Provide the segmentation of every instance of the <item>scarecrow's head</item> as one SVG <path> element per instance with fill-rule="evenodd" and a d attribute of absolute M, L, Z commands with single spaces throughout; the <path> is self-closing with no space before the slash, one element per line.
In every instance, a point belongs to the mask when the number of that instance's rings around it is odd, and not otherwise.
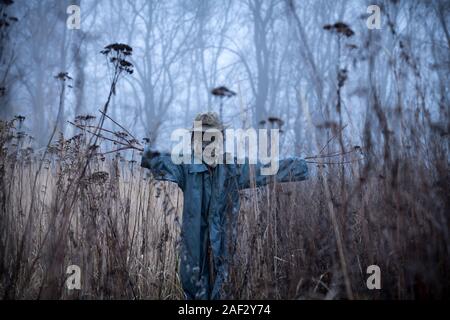
<path fill-rule="evenodd" d="M 191 134 L 192 144 L 195 153 L 199 154 L 203 154 L 203 156 L 211 155 L 213 157 L 219 156 L 222 154 L 223 146 L 223 134 L 225 127 L 220 120 L 219 116 L 214 112 L 205 112 L 199 114 L 195 117 L 193 127 L 191 128 L 192 136 Z"/>

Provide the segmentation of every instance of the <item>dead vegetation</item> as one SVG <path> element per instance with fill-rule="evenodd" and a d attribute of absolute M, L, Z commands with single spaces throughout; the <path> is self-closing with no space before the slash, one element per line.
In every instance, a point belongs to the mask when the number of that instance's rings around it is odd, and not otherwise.
<path fill-rule="evenodd" d="M 322 85 L 331 87 L 330 99 L 314 107 L 324 112 L 324 123 L 312 125 L 308 108 L 300 100 L 298 109 L 308 126 L 296 142 L 320 153 L 309 157 L 311 176 L 308 181 L 288 184 L 273 184 L 263 188 L 242 191 L 237 243 L 228 288 L 232 299 L 410 299 L 450 298 L 450 220 L 449 121 L 448 84 L 445 77 L 439 78 L 440 89 L 432 88 L 421 72 L 423 68 L 401 37 L 387 62 L 392 88 L 387 95 L 375 73 L 377 44 L 370 34 L 359 47 L 346 42 L 354 33 L 346 23 L 324 25 L 325 32 L 335 37 L 339 48 L 335 78 L 326 83 L 317 79 L 317 96 L 322 97 Z M 132 52 L 127 45 L 107 46 L 102 53 L 109 56 L 114 50 L 122 54 L 109 60 L 114 65 L 109 97 L 103 108 L 99 124 L 91 126 L 91 116 L 79 117 L 78 129 L 92 129 L 92 136 L 86 130 L 70 138 L 60 136 L 43 151 L 32 149 L 33 143 L 22 128 L 24 117 L 0 122 L 0 297 L 7 299 L 181 299 L 182 292 L 177 274 L 179 235 L 183 195 L 172 183 L 157 183 L 139 166 L 141 146 L 133 136 L 119 131 L 110 132 L 104 127 L 110 99 L 115 93 L 119 74 L 132 72 L 132 66 L 126 59 Z M 340 62 L 341 48 L 361 48 L 360 68 L 367 67 L 367 75 L 353 80 L 367 84 L 351 88 L 366 100 L 366 110 L 353 110 L 345 91 L 349 78 L 356 76 Z M 82 289 L 69 291 L 65 286 L 66 268 L 73 264 L 81 266 Z M 370 264 L 381 267 L 381 290 L 367 290 L 367 268 Z M 108 155 L 100 149 L 107 133 L 116 144 L 115 155 Z M 343 130 L 352 119 L 350 112 L 364 124 L 349 123 L 351 134 Z M 271 118 L 270 125 L 284 122 L 278 118 Z M 132 155 L 125 159 L 121 147 Z M 315 69 L 311 68 L 311 79 L 316 79 Z M 302 28 L 300 20 L 294 15 L 298 28 Z M 216 96 L 223 97 L 232 95 L 219 92 Z M 390 33 L 397 34 L 392 24 Z"/>
<path fill-rule="evenodd" d="M 341 298 L 380 299 L 444 298 L 449 296 L 449 234 L 450 190 L 446 139 L 431 127 L 418 128 L 411 125 L 408 146 L 379 146 L 364 150 L 365 161 L 336 166 L 311 164 L 311 178 L 307 182 L 268 186 L 260 189 L 243 191 L 237 246 L 229 287 L 233 298 L 275 298 L 279 299 L 310 298 L 336 299 Z M 105 157 L 100 153 L 93 155 L 82 180 L 77 177 L 84 164 L 88 138 L 82 133 L 66 140 L 61 136 L 49 148 L 44 160 L 41 153 L 31 150 L 27 135 L 19 130 L 24 119 L 19 117 L 9 122 L 1 121 L 0 144 L 0 236 L 0 292 L 3 298 L 102 299 L 172 299 L 183 298 L 177 275 L 177 252 L 182 206 L 182 194 L 174 184 L 154 182 L 139 165 L 139 154 L 134 154 L 130 162 L 119 156 Z M 65 286 L 66 267 L 73 264 L 80 265 L 82 272 L 82 290 L 68 291 Z M 382 290 L 369 291 L 366 287 L 366 268 L 373 264 L 380 266 L 382 273 Z M 334 141 L 329 148 L 340 147 Z"/>

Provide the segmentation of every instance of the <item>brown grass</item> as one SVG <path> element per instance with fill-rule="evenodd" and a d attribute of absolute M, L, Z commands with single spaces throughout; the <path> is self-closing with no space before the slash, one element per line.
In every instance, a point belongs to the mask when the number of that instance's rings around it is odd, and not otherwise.
<path fill-rule="evenodd" d="M 417 126 L 411 126 L 408 147 L 393 144 L 365 149 L 365 161 L 336 166 L 311 166 L 311 178 L 307 182 L 272 185 L 265 188 L 243 191 L 238 234 L 238 241 L 229 288 L 232 297 L 250 299 L 262 298 L 289 299 L 305 298 L 336 299 L 342 298 L 389 299 L 449 298 L 449 242 L 450 184 L 445 139 L 429 128 L 419 128 L 423 134 L 418 135 Z M 136 162 L 123 160 L 119 156 L 102 161 L 98 155 L 92 159 L 84 176 L 80 177 L 86 138 L 82 136 L 67 140 L 60 137 L 42 163 L 40 154 L 26 148 L 26 138 L 15 129 L 18 120 L 1 123 L 0 186 L 0 293 L 3 298 L 98 299 L 178 299 L 182 297 L 177 271 L 177 257 L 182 206 L 182 194 L 174 184 L 154 182 Z M 82 289 L 70 291 L 64 286 L 66 267 L 72 264 L 80 265 L 82 272 Z M 382 273 L 382 290 L 367 290 L 366 285 L 366 268 L 373 264 L 380 265 Z"/>

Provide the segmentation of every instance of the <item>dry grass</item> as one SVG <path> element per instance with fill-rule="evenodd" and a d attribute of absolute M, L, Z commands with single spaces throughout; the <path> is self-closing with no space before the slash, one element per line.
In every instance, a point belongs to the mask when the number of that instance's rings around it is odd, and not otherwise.
<path fill-rule="evenodd" d="M 82 181 L 76 182 L 80 164 L 81 142 L 76 140 L 69 142 L 61 140 L 53 147 L 53 151 L 39 172 L 40 161 L 35 154 L 2 154 L 2 160 L 1 267 L 2 280 L 0 290 L 4 298 L 176 298 L 181 296 L 176 273 L 175 250 L 178 233 L 177 222 L 180 218 L 182 207 L 182 196 L 173 185 L 156 183 L 150 180 L 136 162 L 124 162 L 118 157 L 104 161 L 93 159 Z M 69 291 L 64 289 L 66 267 L 73 264 L 81 266 L 83 291 Z M 8 134 L 2 131 L 2 137 L 7 138 Z M 36 188 L 33 182 L 37 171 Z M 70 207 L 66 204 L 74 199 Z M 79 188 L 74 191 L 75 183 Z"/>
<path fill-rule="evenodd" d="M 388 157 L 381 155 L 387 150 L 381 145 L 379 157 L 375 148 L 366 151 L 366 161 L 338 166 L 312 167 L 311 179 L 306 182 L 274 185 L 259 189 L 243 191 L 237 246 L 229 287 L 232 298 L 273 298 L 280 299 L 309 298 L 333 299 L 344 298 L 378 299 L 449 298 L 449 242 L 450 184 L 445 141 L 431 130 L 424 130 L 430 142 L 424 149 L 421 138 L 409 140 L 413 147 L 393 149 Z M 154 182 L 136 162 L 123 160 L 119 156 L 104 160 L 98 155 L 91 160 L 84 176 L 79 173 L 85 163 L 83 157 L 86 140 L 82 135 L 66 141 L 61 136 L 42 163 L 41 155 L 26 148 L 26 136 L 17 132 L 18 120 L 1 123 L 0 188 L 1 211 L 0 220 L 0 292 L 3 298 L 100 299 L 177 299 L 182 297 L 177 271 L 177 252 L 182 206 L 182 194 L 174 184 Z M 82 290 L 68 291 L 64 285 L 66 267 L 72 264 L 80 265 L 82 272 Z M 369 291 L 366 287 L 366 267 L 373 264 L 380 265 L 382 272 L 382 290 Z"/>
<path fill-rule="evenodd" d="M 296 87 L 284 89 L 289 107 L 284 110 L 263 110 L 290 116 L 287 132 L 304 124 L 310 125 L 295 132 L 297 147 L 305 152 L 322 150 L 330 135 L 335 137 L 324 149 L 326 153 L 337 153 L 339 165 L 310 164 L 311 178 L 306 182 L 270 185 L 263 188 L 243 191 L 239 219 L 237 248 L 233 261 L 228 291 L 234 299 L 416 299 L 450 298 L 450 111 L 448 77 L 448 47 L 443 38 L 448 32 L 443 10 L 436 10 L 443 33 L 434 33 L 426 23 L 423 32 L 415 32 L 418 24 L 409 25 L 409 20 L 424 21 L 418 4 L 405 11 L 408 28 L 400 27 L 386 15 L 388 29 L 382 35 L 366 31 L 358 37 L 349 26 L 341 22 L 323 27 L 337 46 L 335 54 L 324 61 L 322 55 L 314 56 L 314 52 L 331 38 L 322 38 L 309 49 L 303 23 L 295 12 L 294 3 L 289 1 L 293 24 L 299 31 L 299 51 L 294 51 L 288 63 L 303 68 L 281 85 L 295 83 Z M 112 82 L 99 124 L 93 127 L 98 136 L 94 140 L 82 134 L 69 139 L 62 136 L 43 152 L 29 148 L 32 144 L 22 130 L 23 118 L 0 122 L 0 297 L 5 299 L 178 299 L 183 297 L 177 273 L 179 237 L 183 196 L 172 183 L 156 183 L 139 165 L 139 155 L 135 152 L 136 161 L 125 161 L 119 156 L 94 155 L 105 129 L 103 125 L 121 73 L 131 73 L 132 64 L 124 59 L 131 55 L 131 47 L 123 44 L 111 44 L 101 52 L 108 56 L 114 51 L 118 58 L 110 60 Z M 65 286 L 66 268 L 74 263 L 82 269 L 82 289 L 69 291 Z M 292 101 L 302 88 L 310 91 L 307 95 L 324 122 L 313 127 L 308 105 L 301 101 L 295 107 Z M 374 263 L 381 268 L 381 290 L 368 290 L 366 268 Z M 57 120 L 61 119 L 68 72 L 58 74 L 61 85 Z M 241 113 L 248 109 L 239 90 Z M 347 161 L 355 152 L 363 161 Z M 268 100 L 277 100 L 277 93 L 270 90 Z M 131 141 L 121 147 L 139 150 Z M 324 74 L 314 65 L 324 63 Z M 328 160 L 313 157 L 315 163 Z M 250 115 L 241 114 L 241 119 L 248 119 Z M 343 132 L 347 124 L 351 132 Z M 254 109 L 266 109 L 258 104 Z M 30 105 L 23 109 L 34 111 Z M 83 109 L 92 110 L 87 104 Z"/>

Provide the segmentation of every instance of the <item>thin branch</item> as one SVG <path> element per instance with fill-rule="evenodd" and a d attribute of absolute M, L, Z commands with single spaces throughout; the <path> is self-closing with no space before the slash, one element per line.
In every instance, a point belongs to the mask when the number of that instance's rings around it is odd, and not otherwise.
<path fill-rule="evenodd" d="M 360 149 L 353 149 L 355 150 L 351 150 L 342 152 L 337 152 L 323 155 L 309 156 L 304 158 L 305 160 L 314 159 L 328 158 L 332 157 L 343 156 L 357 151 Z"/>
<path fill-rule="evenodd" d="M 123 130 L 129 135 L 136 141 L 136 143 L 140 145 L 140 144 L 136 138 L 125 128 L 116 121 L 109 116 L 101 110 L 98 111 L 103 114 L 103 115 L 109 119 Z"/>
<path fill-rule="evenodd" d="M 343 127 L 338 130 L 338 132 L 336 132 L 336 134 L 332 136 L 322 148 L 319 153 L 319 155 L 322 153 L 332 140 L 334 140 L 338 135 L 339 134 L 348 126 L 346 125 L 343 126 Z"/>
<path fill-rule="evenodd" d="M 317 161 L 319 162 L 313 161 L 306 161 L 306 163 L 316 164 L 321 165 L 339 165 L 353 163 L 358 162 L 364 160 L 364 158 L 359 158 L 361 159 L 355 159 L 346 161 L 338 162 L 327 162 Z"/>
<path fill-rule="evenodd" d="M 113 153 L 121 151 L 130 150 L 130 149 L 133 150 L 144 151 L 142 150 L 144 149 L 133 146 L 130 146 L 126 147 L 120 148 L 110 151 L 97 153 L 97 155 L 104 155 Z"/>
<path fill-rule="evenodd" d="M 116 144 L 120 144 L 126 146 L 128 146 L 132 144 L 128 143 L 127 144 L 120 141 L 115 140 L 104 136 L 100 133 L 93 132 L 89 130 L 85 127 L 80 125 L 75 124 L 70 121 L 68 121 L 68 123 L 75 126 L 80 129 L 85 131 L 97 137 L 98 138 L 107 140 L 112 142 Z M 93 127 L 97 129 L 101 129 L 103 128 Z"/>

